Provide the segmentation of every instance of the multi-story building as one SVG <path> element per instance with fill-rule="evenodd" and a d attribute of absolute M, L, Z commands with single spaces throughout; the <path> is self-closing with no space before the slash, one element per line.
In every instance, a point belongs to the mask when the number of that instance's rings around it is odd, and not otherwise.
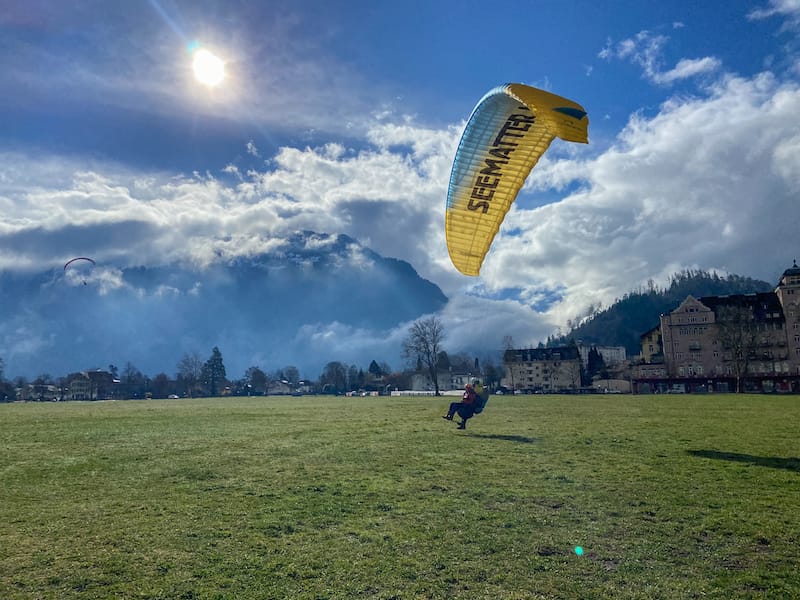
<path fill-rule="evenodd" d="M 660 326 L 656 326 L 640 336 L 641 353 L 639 357 L 641 362 L 645 364 L 656 364 L 663 363 L 662 342 L 661 330 Z"/>
<path fill-rule="evenodd" d="M 767 391 L 800 391 L 800 270 L 796 263 L 783 274 L 774 292 L 696 298 L 689 296 L 673 311 L 661 316 L 659 328 L 663 365 L 658 362 L 658 334 L 652 330 L 642 336 L 642 364 L 637 368 L 636 382 L 653 388 L 654 379 L 662 380 L 655 389 L 675 391 L 679 385 L 682 391 L 753 389 Z"/>
<path fill-rule="evenodd" d="M 96 398 L 95 393 L 95 387 L 88 374 L 84 372 L 76 375 L 74 378 L 69 381 L 68 388 L 69 399 L 74 400 L 92 400 Z"/>
<path fill-rule="evenodd" d="M 581 357 L 576 345 L 562 347 L 527 349 L 509 349 L 504 354 L 504 364 L 506 374 L 502 381 L 503 385 L 509 388 L 526 392 L 543 392 L 548 393 L 577 390 L 581 387 Z"/>
<path fill-rule="evenodd" d="M 99 369 L 93 369 L 76 374 L 68 383 L 68 397 L 72 400 L 86 400 L 109 399 L 114 397 L 120 382 L 109 372 Z"/>
<path fill-rule="evenodd" d="M 625 363 L 627 359 L 627 353 L 624 346 L 612 346 L 588 345 L 579 344 L 578 347 L 584 367 L 588 367 L 588 356 L 593 347 L 601 356 L 605 365 L 610 366 Z"/>
<path fill-rule="evenodd" d="M 775 291 L 784 314 L 789 362 L 795 373 L 800 374 L 800 271 L 795 260 L 793 267 L 784 272 L 779 284 Z"/>

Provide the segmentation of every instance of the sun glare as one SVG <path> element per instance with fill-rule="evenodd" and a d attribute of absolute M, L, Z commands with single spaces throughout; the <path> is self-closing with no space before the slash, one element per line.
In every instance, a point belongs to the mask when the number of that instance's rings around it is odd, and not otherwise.
<path fill-rule="evenodd" d="M 221 59 L 205 49 L 198 49 L 194 54 L 193 65 L 192 65 L 195 78 L 198 82 L 210 87 L 214 87 L 220 84 L 225 78 L 225 64 Z"/>

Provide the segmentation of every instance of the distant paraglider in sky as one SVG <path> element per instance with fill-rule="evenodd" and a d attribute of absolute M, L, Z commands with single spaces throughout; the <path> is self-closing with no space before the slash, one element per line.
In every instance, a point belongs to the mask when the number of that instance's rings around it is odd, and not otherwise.
<path fill-rule="evenodd" d="M 65 264 L 63 269 L 66 276 L 82 280 L 83 285 L 87 285 L 87 280 L 90 276 L 96 264 L 93 259 L 86 257 L 77 257 L 70 260 Z"/>
<path fill-rule="evenodd" d="M 445 227 L 448 251 L 454 266 L 464 275 L 478 276 L 482 263 L 506 215 L 530 172 L 555 137 L 572 142 L 588 143 L 588 116 L 582 106 L 568 99 L 523 84 L 511 83 L 492 89 L 480 100 L 470 116 L 458 147 L 452 168 L 447 198 Z"/>

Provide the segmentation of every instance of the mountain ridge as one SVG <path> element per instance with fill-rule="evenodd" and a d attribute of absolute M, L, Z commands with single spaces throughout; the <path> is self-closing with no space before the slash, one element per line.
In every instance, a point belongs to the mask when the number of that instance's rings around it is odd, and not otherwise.
<path fill-rule="evenodd" d="M 6 372 L 30 376 L 78 371 L 95 366 L 131 363 L 144 372 L 172 372 L 185 352 L 209 353 L 214 346 L 220 347 L 230 376 L 237 377 L 252 365 L 275 369 L 294 364 L 306 375 L 317 376 L 326 362 L 349 360 L 368 363 L 373 359 L 398 364 L 401 344 L 388 340 L 391 330 L 441 308 L 449 301 L 440 288 L 422 277 L 406 261 L 383 257 L 348 236 L 303 231 L 293 234 L 273 250 L 247 258 L 218 258 L 205 268 L 176 263 L 164 265 L 119 267 L 100 263 L 78 276 L 56 269 L 29 275 L 0 271 L 0 354 L 6 362 Z M 333 340 L 337 332 L 363 331 L 364 348 L 342 351 Z"/>

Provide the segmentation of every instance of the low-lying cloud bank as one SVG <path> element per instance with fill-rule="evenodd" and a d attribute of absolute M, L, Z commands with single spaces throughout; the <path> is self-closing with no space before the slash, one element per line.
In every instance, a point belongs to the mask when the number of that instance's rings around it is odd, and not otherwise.
<path fill-rule="evenodd" d="M 178 261 L 202 267 L 234 256 L 253 256 L 272 249 L 293 231 L 308 230 L 349 235 L 384 256 L 405 259 L 451 298 L 442 314 L 453 351 L 500 347 L 503 337 L 511 334 L 518 343 L 535 343 L 592 305 L 605 304 L 650 280 L 664 284 L 671 273 L 686 267 L 716 269 L 773 281 L 797 257 L 800 220 L 796 191 L 800 176 L 800 87 L 765 72 L 750 79 L 725 74 L 697 96 L 670 98 L 653 117 L 634 115 L 610 147 L 599 149 L 589 146 L 566 154 L 556 141 L 552 154 L 535 169 L 519 202 L 509 214 L 477 280 L 460 276 L 449 263 L 443 232 L 444 206 L 450 167 L 461 128 L 431 129 L 411 123 L 374 123 L 360 147 L 332 143 L 317 147 L 285 147 L 256 169 L 232 162 L 213 173 L 186 175 L 131 170 L 125 166 L 54 155 L 4 152 L 0 163 L 0 270 L 29 272 L 53 268 L 74 256 L 87 255 L 116 268 L 138 265 L 157 266 Z M 332 327 L 315 333 L 357 345 L 375 344 L 369 332 Z M 245 151 L 251 159 L 260 153 L 252 142 Z M 536 202 L 543 195 L 558 197 L 558 201 Z"/>

